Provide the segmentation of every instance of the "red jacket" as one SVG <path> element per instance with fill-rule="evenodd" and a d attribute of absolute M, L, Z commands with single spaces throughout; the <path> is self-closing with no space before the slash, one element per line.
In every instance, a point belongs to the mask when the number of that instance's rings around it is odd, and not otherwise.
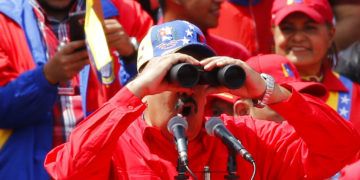
<path fill-rule="evenodd" d="M 222 4 L 220 12 L 219 23 L 217 27 L 210 30 L 210 33 L 218 35 L 244 45 L 251 53 L 252 55 L 261 54 L 268 54 L 273 52 L 273 36 L 271 30 L 271 11 L 273 0 L 262 0 L 257 4 L 252 6 L 253 16 L 251 14 L 249 6 L 242 6 L 226 1 Z"/>
<path fill-rule="evenodd" d="M 71 134 L 70 141 L 52 150 L 47 156 L 45 163 L 45 167 L 52 177 L 56 179 L 173 179 L 176 174 L 177 154 L 174 143 L 163 137 L 159 129 L 147 126 L 141 116 L 146 106 L 125 87 L 118 94 L 79 125 Z M 277 111 L 288 121 L 281 124 L 265 121 L 255 120 L 248 116 L 242 117 L 234 121 L 233 117 L 221 116 L 226 125 L 243 144 L 253 156 L 257 165 L 256 179 L 318 179 L 331 176 L 349 161 L 360 148 L 359 136 L 349 123 L 343 120 L 337 113 L 327 106 L 315 99 L 293 92 L 291 97 L 287 101 L 271 105 L 271 108 Z M 227 156 L 227 150 L 219 139 L 208 136 L 205 132 L 201 132 L 197 138 L 189 142 L 189 168 L 202 180 L 202 172 L 205 165 L 210 165 L 211 179 L 223 179 L 226 172 Z M 250 179 L 252 171 L 251 165 L 238 156 L 237 161 L 238 168 L 237 172 L 242 179 Z"/>

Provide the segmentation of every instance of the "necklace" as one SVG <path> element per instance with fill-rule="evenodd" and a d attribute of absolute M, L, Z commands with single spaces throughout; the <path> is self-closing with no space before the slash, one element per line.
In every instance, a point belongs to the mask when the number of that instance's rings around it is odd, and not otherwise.
<path fill-rule="evenodd" d="M 315 82 L 322 82 L 322 81 L 324 77 L 324 76 L 322 73 L 320 76 L 314 75 L 307 76 L 303 76 L 300 78 L 304 81 Z"/>

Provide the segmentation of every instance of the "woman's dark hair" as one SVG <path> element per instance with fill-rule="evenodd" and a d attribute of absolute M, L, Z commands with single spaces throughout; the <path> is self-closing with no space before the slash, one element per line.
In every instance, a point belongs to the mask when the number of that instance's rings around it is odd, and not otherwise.
<path fill-rule="evenodd" d="M 327 56 L 328 62 L 330 66 L 330 67 L 335 68 L 335 67 L 337 64 L 339 60 L 337 47 L 336 46 L 335 42 L 333 41 L 329 49 L 328 48 Z M 334 28 L 334 25 L 333 24 L 327 23 L 328 29 Z"/>
<path fill-rule="evenodd" d="M 333 68 L 336 66 L 339 60 L 338 53 L 335 43 L 336 42 L 332 42 L 331 46 L 328 50 L 327 58 L 328 60 L 329 65 Z"/>

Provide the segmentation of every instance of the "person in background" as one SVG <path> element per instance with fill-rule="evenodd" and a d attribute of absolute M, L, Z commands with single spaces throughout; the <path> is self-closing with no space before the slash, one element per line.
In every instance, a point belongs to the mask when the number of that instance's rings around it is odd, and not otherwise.
<path fill-rule="evenodd" d="M 334 42 L 335 28 L 333 24 L 333 15 L 331 7 L 327 0 L 314 0 L 310 1 L 304 0 L 299 1 L 275 0 L 273 6 L 272 12 L 273 16 L 273 28 L 276 54 L 282 55 L 288 58 L 296 67 L 303 81 L 313 81 L 322 83 L 327 89 L 329 93 L 326 103 L 334 109 L 345 119 L 352 122 L 356 130 L 360 132 L 360 111 L 357 110 L 360 108 L 360 86 L 344 76 L 340 75 L 332 70 L 337 60 L 337 55 L 334 46 Z"/>
<path fill-rule="evenodd" d="M 154 24 L 157 24 L 158 21 L 161 20 L 161 16 L 162 14 L 160 10 L 160 6 L 158 0 L 137 0 L 141 5 L 144 10 L 151 16 L 154 22 Z"/>
<path fill-rule="evenodd" d="M 80 124 L 71 134 L 69 141 L 53 149 L 46 157 L 45 166 L 50 175 L 55 179 L 170 179 L 177 178 L 202 179 L 209 175 L 213 179 L 222 179 L 227 175 L 237 175 L 245 179 L 300 179 L 304 178 L 321 179 L 334 173 L 353 157 L 360 147 L 359 136 L 350 123 L 345 121 L 333 110 L 318 99 L 300 94 L 290 86 L 286 87 L 277 84 L 270 75 L 259 74 L 241 60 L 215 55 L 211 48 L 205 44 L 205 37 L 196 26 L 188 22 L 177 20 L 152 27 L 139 46 L 138 63 L 139 75 L 118 92 L 115 96 Z M 267 105 L 284 117 L 290 125 L 274 123 L 267 121 L 259 121 L 248 116 L 244 117 L 222 116 L 218 122 L 224 122 L 224 127 L 233 133 L 253 156 L 254 162 L 248 158 L 258 168 L 254 178 L 252 165 L 240 156 L 234 157 L 235 171 L 229 174 L 227 170 L 229 149 L 220 139 L 209 136 L 205 131 L 204 125 L 210 117 L 205 116 L 206 95 L 220 92 L 227 92 L 243 98 L 256 99 L 259 105 Z M 241 88 L 231 89 L 221 86 L 211 86 L 207 84 L 198 84 L 190 88 L 183 87 L 166 79 L 169 69 L 180 63 L 186 63 L 210 71 L 230 64 L 245 70 L 246 80 Z M 188 151 L 180 149 L 180 160 L 172 134 L 174 118 L 187 127 L 183 134 L 188 141 Z"/>
<path fill-rule="evenodd" d="M 286 57 L 294 64 L 300 75 L 302 81 L 313 81 L 322 83 L 327 89 L 329 93 L 326 103 L 336 110 L 341 115 L 346 119 L 352 122 L 357 129 L 360 130 L 360 111 L 356 110 L 360 108 L 360 86 L 347 78 L 334 72 L 332 68 L 336 61 L 336 55 L 333 48 L 335 29 L 332 23 L 333 15 L 329 3 L 325 0 L 303 1 L 295 1 L 291 4 L 285 3 L 288 1 L 280 0 L 275 0 L 272 11 L 273 15 L 273 26 L 276 54 L 282 55 Z"/>
<path fill-rule="evenodd" d="M 298 73 L 295 67 L 289 60 L 282 56 L 274 54 L 270 54 L 268 55 L 259 55 L 248 59 L 246 63 L 256 71 L 260 73 L 265 73 L 271 75 L 274 79 L 276 83 L 283 85 L 288 85 L 292 87 L 297 91 L 303 94 L 311 95 L 318 98 L 322 99 L 326 99 L 328 95 L 326 89 L 322 84 L 314 82 L 302 82 Z M 212 110 L 212 114 L 216 116 L 224 113 L 230 115 L 236 116 L 240 116 L 249 115 L 257 119 L 267 120 L 275 122 L 284 122 L 285 120 L 277 113 L 273 110 L 267 106 L 260 108 L 254 106 L 254 102 L 250 99 L 242 99 L 234 95 L 227 93 L 221 93 L 217 94 L 212 94 L 208 96 L 208 106 L 210 106 Z"/>
<path fill-rule="evenodd" d="M 237 108 L 237 103 L 240 98 L 231 94 L 227 93 L 219 93 L 217 94 L 211 94 L 207 96 L 207 105 L 206 109 L 210 109 L 210 111 L 208 115 L 211 116 L 219 116 L 222 114 L 227 114 L 227 115 L 236 117 L 245 114 L 242 112 L 238 112 L 239 108 Z"/>
<path fill-rule="evenodd" d="M 219 23 L 217 27 L 210 29 L 209 33 L 217 35 L 224 38 L 229 39 L 244 45 L 250 52 L 252 56 L 259 54 L 266 54 L 273 53 L 273 39 L 271 29 L 271 9 L 273 0 L 226 0 L 221 7 L 220 12 Z"/>
<path fill-rule="evenodd" d="M 341 74 L 349 78 L 353 81 L 359 84 L 360 82 L 360 40 L 355 42 L 354 43 L 344 50 L 339 52 L 339 61 L 335 68 L 336 71 Z"/>
<path fill-rule="evenodd" d="M 356 0 L 330 0 L 330 3 L 334 12 L 336 29 L 334 40 L 339 51 L 339 61 L 336 67 L 336 71 L 345 76 L 346 76 L 355 82 L 360 83 L 360 31 L 357 30 L 360 28 L 360 18 L 359 20 L 360 12 L 360 1 Z"/>
<path fill-rule="evenodd" d="M 360 40 L 360 32 L 356 30 L 360 27 L 360 21 L 358 17 L 359 17 L 360 13 L 359 8 L 360 10 L 360 2 L 356 0 L 329 0 L 329 2 L 332 8 L 334 14 L 336 31 L 335 34 L 334 40 L 339 51 L 341 51 L 347 48 L 352 44 L 355 42 Z"/>
<path fill-rule="evenodd" d="M 208 30 L 217 26 L 218 24 L 220 9 L 221 5 L 225 0 L 159 0 L 160 7 L 163 13 L 163 22 L 167 22 L 175 20 L 185 20 L 190 22 L 194 24 L 200 28 L 204 33 L 207 40 L 207 44 L 214 49 L 217 54 L 221 56 L 228 56 L 239 59 L 244 60 L 248 59 L 250 56 L 249 52 L 243 45 L 212 34 L 208 33 Z"/>
<path fill-rule="evenodd" d="M 101 84 L 94 67 L 89 65 L 88 53 L 85 49 L 85 40 L 72 41 L 69 37 L 69 14 L 84 10 L 85 2 L 80 0 L 61 0 L 57 1 L 49 0 L 10 0 L 0 2 L 0 27 L 1 31 L 0 38 L 0 141 L 0 179 L 19 179 L 38 180 L 50 179 L 43 166 L 46 153 L 52 148 L 64 142 L 75 125 L 105 102 L 122 87 L 117 75 L 111 84 Z M 118 53 L 124 58 L 136 52 L 129 38 L 134 36 L 140 41 L 152 23 L 150 17 L 147 19 L 139 5 L 130 0 L 123 0 L 115 1 L 103 0 L 103 6 L 104 16 L 111 19 L 105 20 L 104 29 L 112 52 L 117 50 L 118 54 L 113 54 L 114 64 L 114 69 L 110 69 L 115 74 L 119 72 Z"/>

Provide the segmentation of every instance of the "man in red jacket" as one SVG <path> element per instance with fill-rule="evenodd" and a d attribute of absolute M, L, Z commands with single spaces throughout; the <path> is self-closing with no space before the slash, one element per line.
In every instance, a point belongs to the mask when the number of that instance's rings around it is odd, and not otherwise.
<path fill-rule="evenodd" d="M 330 176 L 354 156 L 360 146 L 360 142 L 356 141 L 359 136 L 349 123 L 343 120 L 337 113 L 320 101 L 309 96 L 301 95 L 290 86 L 281 86 L 275 83 L 271 75 L 259 74 L 242 61 L 233 58 L 216 56 L 210 47 L 206 45 L 204 35 L 196 26 L 185 21 L 172 21 L 151 28 L 139 47 L 138 65 L 139 75 L 118 92 L 112 99 L 79 125 L 72 133 L 69 142 L 55 148 L 47 155 L 45 166 L 50 175 L 56 179 L 185 179 L 188 175 L 192 179 L 202 179 L 210 175 L 212 179 L 222 179 L 226 176 L 250 179 L 253 172 L 252 166 L 239 155 L 234 154 L 234 146 L 222 144 L 221 139 L 207 135 L 204 129 L 204 123 L 209 134 L 216 133 L 219 127 L 229 130 L 253 156 L 254 161 L 249 159 L 257 168 L 256 179 L 319 179 Z M 228 92 L 244 98 L 256 99 L 258 106 L 267 105 L 284 117 L 288 123 L 279 124 L 266 121 L 258 121 L 248 116 L 235 119 L 231 116 L 220 116 L 225 125 L 217 124 L 211 125 L 213 118 L 205 117 L 206 94 L 216 92 Z M 234 89 L 206 84 L 198 84 L 190 88 L 181 86 L 167 78 L 168 71 L 180 63 L 186 63 L 187 67 L 197 66 L 197 70 L 211 71 L 229 65 L 243 69 L 246 75 L 246 80 L 241 88 Z M 172 133 L 177 137 L 178 153 Z M 189 77 L 178 76 L 178 80 Z M 188 146 L 185 142 L 184 138 L 188 138 Z M 239 142 L 232 141 L 239 147 Z M 246 154 L 243 148 L 240 152 Z M 228 154 L 231 161 L 228 164 Z"/>

